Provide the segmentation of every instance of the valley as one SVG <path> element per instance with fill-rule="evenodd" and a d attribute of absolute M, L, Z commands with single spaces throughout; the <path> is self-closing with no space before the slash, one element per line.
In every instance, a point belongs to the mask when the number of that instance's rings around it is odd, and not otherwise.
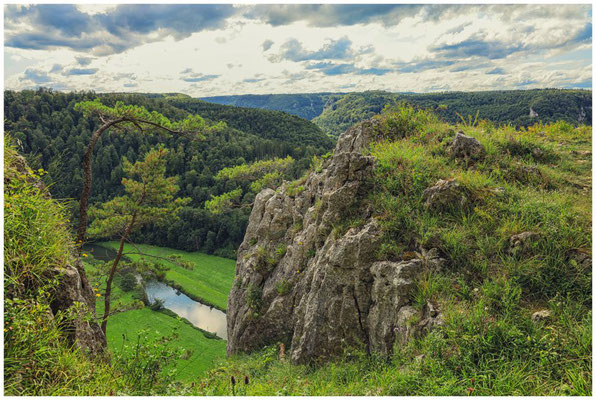
<path fill-rule="evenodd" d="M 227 338 L 225 314 L 217 309 L 194 301 L 181 292 L 162 282 L 154 280 L 143 281 L 140 275 L 136 287 L 124 290 L 122 286 L 124 272 L 116 277 L 115 288 L 112 296 L 116 303 L 115 312 L 110 318 L 110 323 L 107 335 L 108 347 L 115 357 L 129 356 L 134 348 L 134 343 L 140 335 L 146 337 L 149 342 L 176 333 L 177 337 L 169 343 L 170 348 L 183 351 L 180 357 L 170 368 L 164 369 L 163 374 L 172 373 L 175 379 L 187 382 L 195 381 L 225 357 L 225 339 Z M 199 297 L 215 304 L 219 303 L 224 311 L 227 298 L 234 276 L 234 261 L 196 252 L 191 253 L 147 245 L 140 245 L 133 247 L 128 245 L 127 253 L 140 251 L 146 254 L 158 256 L 177 254 L 185 261 L 192 262 L 195 267 L 192 271 L 180 267 L 173 263 L 163 259 L 153 259 L 168 269 L 165 280 L 184 291 L 184 285 Z M 117 242 L 101 242 L 96 244 L 87 245 L 83 248 L 86 271 L 98 293 L 103 292 L 99 271 L 100 262 L 111 262 L 117 253 L 113 249 Z M 102 315 L 103 310 L 102 296 L 98 296 L 96 306 L 96 315 Z M 144 256 L 140 254 L 126 254 L 127 259 L 137 261 Z M 159 309 L 152 307 L 156 299 L 163 301 L 163 307 Z M 220 288 L 221 293 L 212 288 Z M 140 299 L 145 299 L 146 307 Z"/>

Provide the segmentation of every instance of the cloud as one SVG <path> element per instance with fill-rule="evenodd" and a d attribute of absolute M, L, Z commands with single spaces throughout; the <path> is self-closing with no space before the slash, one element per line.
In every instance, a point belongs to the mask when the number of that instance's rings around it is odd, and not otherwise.
<path fill-rule="evenodd" d="M 498 75 L 502 75 L 506 74 L 506 71 L 502 68 L 498 67 L 486 72 L 487 74 Z"/>
<path fill-rule="evenodd" d="M 74 75 L 92 75 L 97 73 L 99 69 L 97 68 L 73 68 L 63 73 L 67 76 Z"/>
<path fill-rule="evenodd" d="M 24 72 L 23 77 L 19 79 L 22 81 L 24 80 L 28 80 L 33 82 L 37 84 L 46 83 L 51 81 L 51 78 L 44 72 L 39 70 L 33 69 L 26 69 Z"/>
<path fill-rule="evenodd" d="M 345 36 L 337 40 L 327 40 L 323 47 L 314 51 L 310 51 L 304 48 L 301 42 L 295 39 L 290 39 L 280 46 L 281 52 L 275 56 L 271 56 L 269 60 L 274 61 L 288 60 L 296 62 L 312 60 L 314 61 L 330 59 L 339 60 L 352 59 L 355 54 L 351 47 L 353 42 Z"/>
<path fill-rule="evenodd" d="M 420 5 L 394 4 L 326 4 L 322 5 L 318 4 L 281 4 L 276 5 L 257 5 L 248 9 L 243 15 L 250 19 L 257 19 L 273 26 L 288 25 L 300 21 L 305 21 L 309 26 L 324 27 L 329 27 L 351 25 L 375 22 L 379 22 L 385 25 L 396 25 L 401 19 L 415 15 L 424 7 Z"/>
<path fill-rule="evenodd" d="M 489 67 L 492 65 L 489 63 L 470 63 L 466 64 L 462 64 L 458 65 L 450 69 L 450 72 L 459 72 L 473 70 L 485 68 Z"/>
<path fill-rule="evenodd" d="M 392 71 L 390 69 L 378 68 L 372 68 L 364 69 L 355 67 L 353 64 L 344 63 L 342 64 L 338 64 L 330 62 L 321 62 L 312 64 L 306 66 L 306 69 L 311 70 L 316 70 L 321 72 L 326 75 L 341 75 L 348 74 L 352 73 L 358 75 L 383 75 Z"/>
<path fill-rule="evenodd" d="M 265 78 L 246 78 L 248 79 L 243 79 L 243 82 L 250 83 L 254 83 L 266 80 Z"/>
<path fill-rule="evenodd" d="M 63 66 L 59 64 L 54 64 L 50 70 L 49 72 L 52 73 L 56 73 L 62 71 Z"/>
<path fill-rule="evenodd" d="M 212 75 L 206 75 L 202 73 L 195 73 L 191 68 L 187 68 L 181 72 L 182 77 L 180 79 L 186 82 L 201 82 L 206 81 L 213 80 L 219 77 L 221 75 L 210 74 Z"/>
<path fill-rule="evenodd" d="M 235 13 L 233 6 L 225 4 L 188 4 L 170 5 L 148 4 L 141 5 L 129 4 L 120 5 L 106 12 L 91 15 L 81 11 L 74 5 L 40 4 L 42 5 L 10 5 L 5 8 L 5 46 L 26 49 L 38 49 L 67 48 L 77 51 L 91 51 L 98 56 L 119 53 L 142 44 L 160 40 L 170 35 L 176 40 L 181 40 L 196 32 L 224 27 L 227 19 Z"/>
<path fill-rule="evenodd" d="M 75 58 L 79 64 L 79 65 L 83 66 L 87 66 L 88 65 L 92 62 L 93 58 L 87 57 L 81 57 L 77 56 Z"/>
<path fill-rule="evenodd" d="M 444 60 L 426 59 L 428 60 L 415 61 L 407 63 L 402 62 L 394 64 L 397 68 L 398 72 L 404 73 L 419 72 L 451 66 L 457 62 L 454 60 Z"/>
<path fill-rule="evenodd" d="M 482 57 L 490 59 L 502 59 L 512 54 L 524 50 L 523 46 L 519 44 L 509 44 L 495 40 L 487 41 L 475 38 L 471 38 L 454 44 L 446 44 L 428 48 L 432 52 L 436 53 L 441 57 L 455 59 L 474 57 Z"/>
<path fill-rule="evenodd" d="M 122 85 L 124 86 L 122 87 L 136 87 L 139 85 L 136 83 L 126 83 Z"/>
<path fill-rule="evenodd" d="M 271 47 L 274 43 L 272 40 L 267 39 L 262 43 L 262 47 L 264 52 L 270 49 Z"/>

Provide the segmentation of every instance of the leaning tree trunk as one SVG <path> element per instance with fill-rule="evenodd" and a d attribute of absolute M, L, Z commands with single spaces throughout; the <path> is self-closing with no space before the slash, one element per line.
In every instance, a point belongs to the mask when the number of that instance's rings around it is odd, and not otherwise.
<path fill-rule="evenodd" d="M 84 155 L 82 164 L 83 170 L 83 185 L 79 207 L 79 223 L 77 231 L 77 239 L 76 244 L 80 252 L 85 239 L 88 220 L 88 203 L 91 192 L 92 178 L 92 170 L 91 166 L 92 158 L 92 154 L 95 146 L 102 133 L 112 126 L 120 122 L 125 121 L 121 117 L 120 119 L 109 121 L 103 124 L 98 130 L 93 133 Z"/>
<path fill-rule="evenodd" d="M 127 227 L 121 239 L 120 244 L 118 251 L 111 268 L 106 284 L 106 290 L 104 296 L 104 314 L 102 318 L 101 329 L 105 335 L 106 334 L 108 318 L 110 313 L 111 301 L 111 291 L 113 279 L 119 262 L 122 256 L 124 243 L 127 237 L 129 236 L 136 219 L 136 212 L 132 217 L 131 221 Z"/>

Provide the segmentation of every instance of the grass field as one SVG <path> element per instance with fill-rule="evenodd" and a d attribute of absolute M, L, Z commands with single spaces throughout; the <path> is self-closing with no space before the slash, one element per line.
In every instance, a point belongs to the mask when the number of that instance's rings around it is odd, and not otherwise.
<path fill-rule="evenodd" d="M 186 323 L 163 313 L 154 311 L 148 308 L 144 308 L 116 314 L 109 319 L 107 333 L 108 347 L 114 352 L 131 352 L 136 342 L 138 333 L 145 330 L 149 343 L 172 333 L 177 327 L 178 338 L 172 342 L 172 346 L 181 348 L 187 351 L 188 359 L 178 359 L 175 365 L 176 371 L 176 379 L 185 382 L 192 382 L 198 380 L 204 372 L 214 367 L 217 360 L 225 357 L 226 341 L 217 339 L 207 339 L 202 332 Z M 122 334 L 127 335 L 125 343 Z"/>
<path fill-rule="evenodd" d="M 233 260 L 197 252 L 192 253 L 174 249 L 149 245 L 136 245 L 142 253 L 163 257 L 171 255 L 180 255 L 184 261 L 189 261 L 195 264 L 193 270 L 189 270 L 168 261 L 146 257 L 150 261 L 156 261 L 171 268 L 166 272 L 166 279 L 175 283 L 178 288 L 190 297 L 205 304 L 212 305 L 221 310 L 226 311 L 228 294 L 233 284 L 235 271 L 235 261 Z M 125 245 L 125 255 L 132 260 L 139 260 L 142 256 L 132 253 L 139 253 L 136 249 L 129 245 Z M 97 245 L 114 249 L 118 249 L 118 242 L 114 241 L 97 243 Z"/>

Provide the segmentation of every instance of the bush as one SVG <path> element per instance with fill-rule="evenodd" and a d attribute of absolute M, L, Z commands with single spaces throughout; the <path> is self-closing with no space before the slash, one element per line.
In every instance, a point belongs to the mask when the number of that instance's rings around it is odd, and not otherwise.
<path fill-rule="evenodd" d="M 134 273 L 130 272 L 127 272 L 122 278 L 120 282 L 120 286 L 123 291 L 128 292 L 134 290 L 137 285 L 137 279 Z"/>

